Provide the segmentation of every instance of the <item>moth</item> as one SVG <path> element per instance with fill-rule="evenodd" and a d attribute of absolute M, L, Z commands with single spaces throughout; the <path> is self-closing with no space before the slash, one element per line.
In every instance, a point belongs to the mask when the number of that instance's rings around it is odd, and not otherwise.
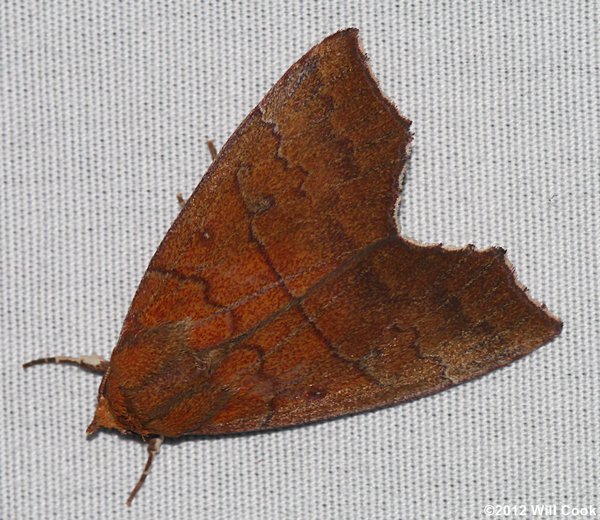
<path fill-rule="evenodd" d="M 164 439 L 193 434 L 211 435 L 281 428 L 392 405 L 440 391 L 504 366 L 556 337 L 562 323 L 530 298 L 517 282 L 501 248 L 478 250 L 470 245 L 462 249 L 419 245 L 400 236 L 395 211 L 411 140 L 410 123 L 380 91 L 362 52 L 356 29 L 345 29 L 325 39 L 294 64 L 250 113 L 219 152 L 156 251 L 134 297 L 110 360 L 95 356 L 42 358 L 24 366 L 51 362 L 74 363 L 103 375 L 95 414 L 87 433 L 108 429 L 140 436 L 148 443 L 148 461 L 128 500 L 129 505 L 139 490 Z"/>

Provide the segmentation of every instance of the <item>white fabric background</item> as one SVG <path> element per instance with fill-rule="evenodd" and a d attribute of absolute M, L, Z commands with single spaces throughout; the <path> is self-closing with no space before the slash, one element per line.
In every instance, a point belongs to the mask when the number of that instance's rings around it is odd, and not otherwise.
<path fill-rule="evenodd" d="M 419 519 L 482 519 L 484 505 L 568 504 L 600 507 L 600 311 L 599 306 L 600 158 L 600 1 L 473 2 L 469 1 L 321 2 L 291 0 L 264 2 L 30 2 L 15 0 L 0 3 L 0 248 L 1 398 L 0 489 L 2 518 Z M 143 444 L 106 433 L 86 442 L 84 431 L 92 417 L 99 377 L 70 367 L 37 367 L 25 373 L 19 365 L 30 358 L 57 353 L 110 355 L 132 296 L 149 260 L 178 211 L 175 193 L 190 194 L 210 162 L 205 140 L 212 137 L 220 146 L 290 64 L 326 35 L 349 26 L 357 26 L 383 90 L 414 123 L 415 141 L 399 218 L 404 234 L 420 241 L 505 246 L 522 282 L 566 322 L 561 338 L 510 367 L 441 394 L 401 406 L 321 424 L 272 433 L 166 444 L 131 511 L 123 504 L 146 459 Z"/>

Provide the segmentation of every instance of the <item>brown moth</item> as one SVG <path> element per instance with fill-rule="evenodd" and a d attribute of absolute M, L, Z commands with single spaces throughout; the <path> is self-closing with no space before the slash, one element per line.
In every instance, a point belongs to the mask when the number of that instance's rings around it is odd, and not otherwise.
<path fill-rule="evenodd" d="M 456 250 L 414 244 L 398 235 L 396 207 L 411 139 L 410 124 L 381 93 L 360 47 L 356 29 L 347 29 L 325 39 L 293 65 L 235 131 L 211 165 L 155 253 L 135 295 L 109 362 L 96 356 L 46 358 L 28 363 L 71 362 L 103 374 L 96 412 L 88 433 L 104 428 L 143 436 L 149 443 L 149 460 L 127 503 L 136 495 L 164 438 L 195 434 L 221 434 L 280 428 L 391 405 L 433 393 L 487 373 L 520 358 L 558 335 L 562 323 L 529 298 L 524 288 L 518 284 L 501 248 L 478 250 L 471 246 Z"/>

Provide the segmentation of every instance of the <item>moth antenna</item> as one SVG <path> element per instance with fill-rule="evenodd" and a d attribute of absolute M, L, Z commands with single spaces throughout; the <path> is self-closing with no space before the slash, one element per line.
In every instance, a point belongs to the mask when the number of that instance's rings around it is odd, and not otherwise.
<path fill-rule="evenodd" d="M 218 153 L 213 141 L 212 140 L 208 140 L 207 142 L 207 146 L 209 150 L 211 157 L 213 161 L 216 159 Z"/>
<path fill-rule="evenodd" d="M 60 356 L 45 357 L 32 360 L 23 364 L 23 368 L 26 369 L 32 366 L 37 365 L 54 363 L 59 364 L 75 364 L 87 370 L 98 373 L 103 374 L 106 372 L 109 366 L 109 361 L 97 355 L 86 355 L 78 357 Z"/>
<path fill-rule="evenodd" d="M 148 457 L 142 473 L 139 479 L 130 494 L 126 502 L 127 506 L 131 506 L 132 502 L 144 483 L 150 471 L 151 466 L 155 456 L 159 453 L 162 444 L 164 440 L 164 436 L 155 437 L 148 440 Z"/>

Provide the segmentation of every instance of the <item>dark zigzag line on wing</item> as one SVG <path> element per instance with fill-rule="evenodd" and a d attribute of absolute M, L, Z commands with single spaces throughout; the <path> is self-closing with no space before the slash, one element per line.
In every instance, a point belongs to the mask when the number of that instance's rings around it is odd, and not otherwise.
<path fill-rule="evenodd" d="M 219 308 L 218 310 L 206 317 L 192 321 L 191 324 L 196 327 L 201 325 L 211 320 L 215 317 L 235 310 L 239 307 L 267 293 L 274 288 L 281 287 L 285 282 L 292 281 L 309 273 L 317 270 L 330 262 L 323 262 L 304 270 L 300 271 L 276 281 L 265 285 L 253 293 L 246 295 L 227 305 L 218 303 L 207 296 L 206 302 Z M 205 294 L 210 292 L 210 285 L 209 280 L 199 275 L 186 274 L 174 268 L 149 268 L 147 272 L 161 275 L 167 277 L 172 277 L 183 282 L 196 282 L 204 285 L 205 289 Z"/>

